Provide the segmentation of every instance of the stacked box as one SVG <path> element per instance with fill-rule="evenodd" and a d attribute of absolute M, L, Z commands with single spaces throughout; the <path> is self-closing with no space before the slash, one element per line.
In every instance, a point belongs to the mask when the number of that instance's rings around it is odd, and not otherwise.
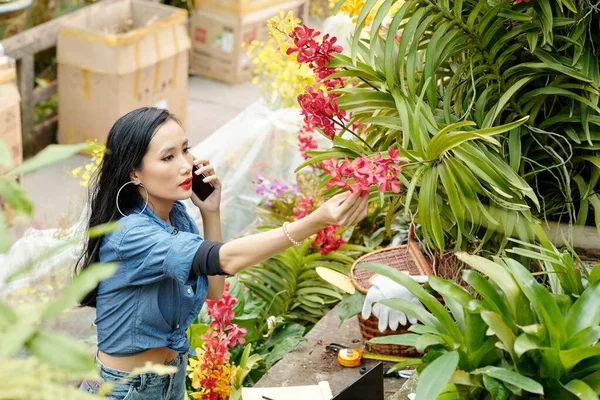
<path fill-rule="evenodd" d="M 4 56 L 0 68 L 0 140 L 11 149 L 13 158 L 12 162 L 12 166 L 22 163 L 23 159 L 22 146 L 21 120 L 20 105 L 20 97 L 16 82 L 16 72 L 14 60 Z M 0 173 L 2 168 L 0 165 Z"/>
<path fill-rule="evenodd" d="M 196 9 L 192 15 L 191 28 L 192 53 L 189 71 L 193 74 L 230 83 L 240 83 L 251 79 L 253 66 L 243 47 L 243 43 L 249 43 L 253 40 L 268 40 L 268 30 L 266 23 L 281 10 L 293 12 L 296 17 L 306 20 L 308 13 L 308 0 L 298 0 L 286 2 L 244 14 L 239 11 L 249 8 L 239 6 L 241 4 L 265 4 L 248 0 L 240 2 L 234 13 L 211 7 Z M 200 4 L 205 4 L 204 1 L 227 4 L 224 0 L 200 0 Z"/>
<path fill-rule="evenodd" d="M 118 118 L 132 110 L 145 106 L 153 106 L 166 108 L 173 113 L 185 124 L 187 105 L 187 91 L 190 45 L 187 28 L 187 11 L 178 8 L 142 0 L 126 0 L 100 9 L 71 20 L 60 28 L 57 44 L 59 111 L 59 125 L 58 142 L 65 144 L 97 139 L 103 144 L 111 127 Z"/>

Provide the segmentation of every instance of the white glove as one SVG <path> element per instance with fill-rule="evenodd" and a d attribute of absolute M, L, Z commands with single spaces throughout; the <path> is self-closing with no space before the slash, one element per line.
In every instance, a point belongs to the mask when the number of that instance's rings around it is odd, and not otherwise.
<path fill-rule="evenodd" d="M 398 298 L 403 299 L 417 305 L 423 306 L 420 302 L 408 289 L 391 279 L 381 275 L 379 275 L 372 279 L 370 288 L 366 296 L 362 311 L 362 318 L 365 319 L 369 318 L 371 314 L 378 318 L 378 328 L 380 332 L 384 332 L 388 326 L 388 322 L 390 330 L 396 330 L 398 326 L 407 324 L 407 314 L 379 303 L 380 300 Z M 428 281 L 428 275 L 415 275 L 417 276 L 408 275 L 419 283 L 424 283 Z M 408 316 L 408 320 L 412 325 L 418 321 L 413 317 Z"/>

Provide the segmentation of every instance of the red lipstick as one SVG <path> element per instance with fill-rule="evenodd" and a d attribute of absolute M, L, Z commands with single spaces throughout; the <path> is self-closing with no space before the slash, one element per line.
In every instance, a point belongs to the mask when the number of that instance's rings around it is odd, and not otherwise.
<path fill-rule="evenodd" d="M 191 177 L 182 182 L 179 186 L 185 189 L 185 190 L 189 190 L 192 186 L 192 179 Z"/>

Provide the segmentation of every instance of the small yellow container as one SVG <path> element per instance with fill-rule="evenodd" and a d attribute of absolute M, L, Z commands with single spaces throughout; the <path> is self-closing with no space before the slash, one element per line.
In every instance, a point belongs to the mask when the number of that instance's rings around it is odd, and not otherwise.
<path fill-rule="evenodd" d="M 338 353 L 338 360 L 339 364 L 345 367 L 353 367 L 360 366 L 362 358 L 362 349 L 358 349 L 342 348 Z"/>

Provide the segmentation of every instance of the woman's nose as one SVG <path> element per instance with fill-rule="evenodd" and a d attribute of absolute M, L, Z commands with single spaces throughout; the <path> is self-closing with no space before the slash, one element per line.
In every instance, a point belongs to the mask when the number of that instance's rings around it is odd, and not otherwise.
<path fill-rule="evenodd" d="M 193 164 L 186 160 L 184 160 L 181 168 L 182 168 L 183 175 L 184 174 L 188 174 L 192 171 L 193 165 Z"/>

